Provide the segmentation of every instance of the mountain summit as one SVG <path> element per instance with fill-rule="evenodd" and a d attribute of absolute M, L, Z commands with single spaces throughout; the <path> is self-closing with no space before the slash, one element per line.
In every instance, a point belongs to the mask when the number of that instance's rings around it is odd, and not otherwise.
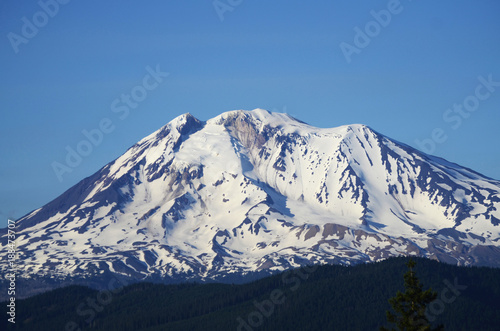
<path fill-rule="evenodd" d="M 188 114 L 181 115 L 133 146 L 120 157 L 71 188 L 55 200 L 18 220 L 17 242 L 20 262 L 25 264 L 23 278 L 33 274 L 50 277 L 86 277 L 107 272 L 139 279 L 154 277 L 178 279 L 215 279 L 227 275 L 241 275 L 261 271 L 271 272 L 313 263 L 353 264 L 401 255 L 419 255 L 458 265 L 487 265 L 500 267 L 500 182 L 445 160 L 425 154 L 378 133 L 364 125 L 350 125 L 326 129 L 316 128 L 283 114 L 258 109 L 251 111 L 230 111 L 204 122 Z M 2 245 L 6 245 L 6 229 L 2 229 Z M 7 269 L 5 257 L 0 264 L 2 271 Z"/>

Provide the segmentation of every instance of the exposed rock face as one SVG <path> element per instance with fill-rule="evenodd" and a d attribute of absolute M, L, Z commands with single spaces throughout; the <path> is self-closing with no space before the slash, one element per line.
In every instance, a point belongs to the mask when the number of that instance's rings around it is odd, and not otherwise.
<path fill-rule="evenodd" d="M 500 266 L 500 182 L 439 158 L 429 156 L 392 140 L 360 124 L 328 129 L 315 128 L 283 114 L 273 114 L 263 110 L 228 112 L 206 122 L 201 122 L 189 114 L 182 115 L 130 148 L 125 154 L 70 189 L 58 198 L 18 221 L 18 250 L 25 277 L 35 274 L 50 277 L 85 277 L 106 272 L 121 274 L 139 279 L 145 277 L 216 278 L 224 274 L 238 275 L 254 271 L 279 270 L 311 263 L 355 263 L 378 260 L 401 254 L 421 255 L 454 264 Z M 2 245 L 6 244 L 6 229 L 2 229 Z M 3 257 L 0 269 L 6 270 L 6 256 Z"/>

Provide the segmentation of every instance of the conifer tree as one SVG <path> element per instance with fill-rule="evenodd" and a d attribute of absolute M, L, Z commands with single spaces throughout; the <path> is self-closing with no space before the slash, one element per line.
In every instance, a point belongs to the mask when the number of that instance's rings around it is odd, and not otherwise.
<path fill-rule="evenodd" d="M 388 300 L 391 305 L 394 312 L 386 311 L 387 321 L 392 324 L 395 324 L 396 328 L 387 329 L 384 327 L 379 328 L 382 331 L 393 331 L 397 330 L 406 331 L 435 331 L 444 330 L 442 325 L 435 328 L 431 328 L 431 324 L 425 314 L 425 310 L 430 303 L 437 298 L 437 293 L 430 288 L 425 291 L 422 290 L 422 286 L 413 269 L 416 263 L 412 258 L 407 263 L 408 270 L 404 276 L 405 293 L 398 291 L 395 297 Z"/>

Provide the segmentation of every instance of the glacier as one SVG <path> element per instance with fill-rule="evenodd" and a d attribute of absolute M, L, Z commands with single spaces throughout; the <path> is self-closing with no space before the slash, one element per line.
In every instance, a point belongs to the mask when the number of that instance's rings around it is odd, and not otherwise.
<path fill-rule="evenodd" d="M 121 275 L 135 279 L 150 279 L 217 280 L 229 275 L 243 275 L 255 272 L 275 272 L 311 264 L 354 264 L 381 260 L 392 256 L 407 255 L 422 256 L 452 264 L 500 267 L 500 182 L 440 158 L 426 154 L 359 124 L 328 128 L 313 127 L 286 114 L 257 109 L 229 111 L 203 122 L 189 114 L 183 114 L 129 148 L 124 154 L 47 204 L 18 220 L 17 241 L 19 263 L 23 266 L 19 277 L 86 278 L 105 273 Z M 1 245 L 6 246 L 6 229 L 0 229 Z M 7 271 L 6 256 L 2 255 L 0 270 Z"/>

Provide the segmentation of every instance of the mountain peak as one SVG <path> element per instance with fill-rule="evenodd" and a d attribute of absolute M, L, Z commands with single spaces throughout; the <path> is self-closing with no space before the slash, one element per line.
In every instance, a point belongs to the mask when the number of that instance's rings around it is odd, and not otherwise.
<path fill-rule="evenodd" d="M 258 108 L 253 110 L 236 110 L 225 112 L 218 116 L 208 121 L 208 122 L 213 123 L 222 124 L 227 121 L 231 121 L 235 119 L 244 120 L 251 120 L 269 124 L 274 124 L 279 123 L 283 124 L 295 120 L 290 116 L 286 114 L 273 112 L 263 109 Z"/>
<path fill-rule="evenodd" d="M 206 122 L 210 124 L 223 125 L 233 125 L 237 121 L 241 121 L 254 124 L 257 128 L 262 129 L 262 127 L 267 126 L 281 128 L 287 132 L 294 132 L 306 135 L 312 132 L 317 132 L 321 131 L 325 132 L 329 131 L 340 135 L 343 132 L 376 132 L 366 125 L 362 124 L 353 124 L 330 128 L 321 128 L 312 126 L 286 113 L 271 112 L 264 109 L 257 108 L 253 110 L 236 110 L 225 112 L 218 116 Z"/>
<path fill-rule="evenodd" d="M 119 273 L 133 278 L 156 277 L 215 279 L 222 274 L 242 274 L 264 270 L 275 271 L 312 263 L 338 263 L 349 264 L 378 260 L 397 255 L 420 255 L 456 264 L 500 266 L 500 184 L 468 169 L 437 160 L 379 134 L 361 123 L 326 129 L 316 128 L 285 114 L 256 109 L 230 111 L 204 122 L 187 113 L 179 116 L 133 146 L 124 154 L 50 203 L 19 220 L 18 245 L 21 259 L 28 261 L 27 274 L 37 273 L 53 277 L 64 277 L 77 274 L 85 277 L 96 272 Z M 8 267 L 0 263 L 1 271 Z"/>

